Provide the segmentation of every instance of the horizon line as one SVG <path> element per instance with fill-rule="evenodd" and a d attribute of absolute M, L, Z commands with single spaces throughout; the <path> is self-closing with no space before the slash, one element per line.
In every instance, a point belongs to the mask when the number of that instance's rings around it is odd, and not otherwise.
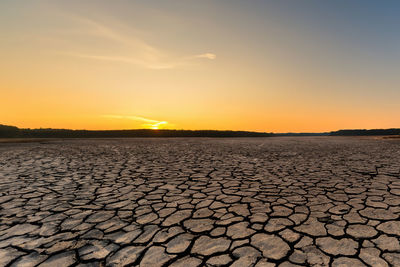
<path fill-rule="evenodd" d="M 317 132 L 309 131 L 295 132 L 291 131 L 285 132 L 261 131 L 243 130 L 234 130 L 226 129 L 222 130 L 212 129 L 198 129 L 194 130 L 188 129 L 158 129 L 142 128 L 120 129 L 82 129 L 60 128 L 53 128 L 49 127 L 43 128 L 44 127 L 34 128 L 21 128 L 17 126 L 13 125 L 0 124 L 0 126 L 14 127 L 20 130 L 58 130 L 81 131 L 127 131 L 141 130 L 154 131 L 194 131 L 192 132 L 199 131 L 218 131 L 222 132 L 226 131 L 233 132 L 248 132 L 252 133 L 283 134 L 325 134 L 340 131 L 362 131 L 385 130 L 396 130 L 400 129 L 400 127 L 382 128 L 349 128 L 333 130 Z"/>

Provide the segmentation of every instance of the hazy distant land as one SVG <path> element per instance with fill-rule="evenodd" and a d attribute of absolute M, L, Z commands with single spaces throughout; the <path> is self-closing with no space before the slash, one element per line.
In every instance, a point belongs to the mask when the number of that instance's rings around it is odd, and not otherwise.
<path fill-rule="evenodd" d="M 157 130 L 147 129 L 115 130 L 82 130 L 60 129 L 42 128 L 38 129 L 20 128 L 14 126 L 0 125 L 0 138 L 108 138 L 131 137 L 263 137 L 286 136 L 396 136 L 400 135 L 400 128 L 382 129 L 372 129 L 368 130 L 364 129 L 342 130 L 318 133 L 276 133 L 244 131 L 218 130 L 177 130 L 161 129 Z"/>

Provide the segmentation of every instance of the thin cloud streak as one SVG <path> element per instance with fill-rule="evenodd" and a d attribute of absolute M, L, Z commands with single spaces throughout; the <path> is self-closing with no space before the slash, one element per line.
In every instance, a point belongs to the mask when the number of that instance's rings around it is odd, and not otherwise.
<path fill-rule="evenodd" d="M 86 25 L 89 29 L 84 33 L 102 38 L 111 40 L 122 45 L 134 48 L 139 48 L 143 51 L 147 52 L 152 57 L 159 57 L 163 54 L 156 48 L 147 43 L 143 40 L 133 36 L 126 36 L 118 32 L 117 30 L 113 29 L 93 20 L 87 18 L 73 17 L 74 20 L 81 23 Z"/>
<path fill-rule="evenodd" d="M 115 115 L 104 115 L 102 116 L 106 118 L 123 119 L 128 119 L 138 121 L 150 122 L 155 123 L 159 122 L 161 121 L 155 120 L 154 120 L 138 116 L 133 116 Z"/>
<path fill-rule="evenodd" d="M 210 53 L 205 53 L 203 54 L 196 55 L 193 57 L 198 58 L 204 58 L 212 60 L 216 59 L 217 55 L 216 57 L 216 54 Z"/>
<path fill-rule="evenodd" d="M 162 64 L 148 64 L 144 61 L 136 60 L 134 58 L 118 56 L 117 56 L 95 55 L 65 52 L 61 52 L 61 54 L 67 55 L 69 56 L 87 59 L 102 61 L 118 62 L 123 63 L 138 65 L 142 66 L 149 69 L 170 69 L 175 67 L 174 65 Z"/>
<path fill-rule="evenodd" d="M 158 129 L 159 127 L 159 126 L 168 124 L 168 122 L 166 121 L 160 121 L 146 118 L 138 116 L 133 116 L 115 115 L 103 115 L 102 117 L 106 118 L 115 119 L 126 119 L 136 121 L 140 121 L 145 122 L 147 123 L 142 124 L 143 127 L 153 129 Z"/>
<path fill-rule="evenodd" d="M 183 57 L 174 57 L 149 44 L 145 41 L 135 36 L 123 34 L 115 28 L 112 28 L 91 19 L 74 16 L 70 16 L 71 19 L 82 25 L 83 31 L 79 30 L 77 33 L 92 37 L 106 39 L 122 47 L 121 49 L 109 51 L 108 53 L 94 54 L 82 52 L 62 51 L 60 53 L 69 56 L 93 60 L 118 62 L 136 65 L 144 68 L 157 70 L 160 69 L 170 69 L 187 64 L 194 60 L 201 59 L 207 59 L 212 60 L 216 59 L 216 55 L 213 53 L 206 53 Z M 123 55 L 114 55 L 115 51 L 123 51 Z"/>

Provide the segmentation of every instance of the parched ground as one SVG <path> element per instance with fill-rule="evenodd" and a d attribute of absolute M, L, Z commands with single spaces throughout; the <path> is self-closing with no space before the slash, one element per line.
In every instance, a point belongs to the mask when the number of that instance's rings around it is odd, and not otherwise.
<path fill-rule="evenodd" d="M 389 140 L 366 138 L 303 137 L 299 138 L 189 139 L 135 139 L 75 140 L 34 143 L 0 145 L 0 266 L 156 266 L 326 266 L 400 266 L 400 140 Z"/>

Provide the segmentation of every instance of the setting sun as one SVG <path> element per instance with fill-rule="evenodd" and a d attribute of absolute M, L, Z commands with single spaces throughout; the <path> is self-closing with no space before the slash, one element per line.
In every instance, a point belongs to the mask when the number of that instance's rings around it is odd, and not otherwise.
<path fill-rule="evenodd" d="M 151 125 L 150 123 L 149 127 L 150 125 L 150 129 L 160 129 L 164 126 L 162 125 L 166 125 L 168 123 L 164 121 L 160 121 L 162 122 L 158 122 L 156 123 Z"/>

